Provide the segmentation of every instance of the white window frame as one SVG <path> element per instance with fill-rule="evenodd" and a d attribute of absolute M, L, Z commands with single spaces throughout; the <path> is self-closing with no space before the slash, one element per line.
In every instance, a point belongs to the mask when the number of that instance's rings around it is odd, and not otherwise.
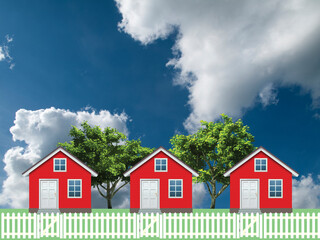
<path fill-rule="evenodd" d="M 254 158 L 254 172 L 267 172 L 268 170 L 268 159 L 266 158 Z M 266 170 L 256 170 L 256 160 L 266 160 Z"/>
<path fill-rule="evenodd" d="M 67 170 L 67 158 L 54 158 L 53 161 L 53 171 L 56 172 L 66 172 Z M 55 170 L 55 160 L 57 159 L 61 159 L 65 160 L 65 170 Z"/>
<path fill-rule="evenodd" d="M 168 159 L 166 158 L 155 158 L 154 161 L 154 171 L 157 172 L 168 172 Z M 162 168 L 162 160 L 166 160 L 166 170 L 156 170 L 156 160 L 161 160 L 160 168 Z"/>
<path fill-rule="evenodd" d="M 68 180 L 67 188 L 68 186 L 67 194 L 67 198 L 82 198 L 82 189 L 83 191 L 82 184 L 82 179 L 68 179 L 67 182 Z M 78 181 L 76 180 L 80 181 L 80 197 L 75 197 L 77 196 L 71 197 L 69 195 L 69 181 L 73 180 L 71 181 Z"/>
<path fill-rule="evenodd" d="M 183 179 L 168 179 L 168 198 L 183 198 Z M 170 194 L 170 180 L 176 180 L 174 181 L 179 180 L 181 181 L 181 197 L 171 197 Z"/>
<path fill-rule="evenodd" d="M 283 179 L 270 179 L 268 181 L 268 198 L 279 198 L 283 198 Z M 281 182 L 281 197 L 274 196 L 272 197 L 270 195 L 270 181 L 274 180 L 272 181 L 278 181 L 280 180 Z M 275 189 L 275 193 L 277 192 Z M 276 185 L 275 186 L 276 188 Z"/>

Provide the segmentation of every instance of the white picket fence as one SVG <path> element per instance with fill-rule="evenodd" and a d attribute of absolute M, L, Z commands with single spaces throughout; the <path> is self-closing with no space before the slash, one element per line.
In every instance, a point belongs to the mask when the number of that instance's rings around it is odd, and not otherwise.
<path fill-rule="evenodd" d="M 178 214 L 139 214 L 121 213 L 65 214 L 38 214 L 2 213 L 0 221 L 1 227 L 1 239 L 15 239 L 19 238 L 28 239 L 35 239 L 53 237 L 57 237 L 63 239 L 77 238 L 82 239 L 124 239 L 138 239 L 144 237 L 150 238 L 153 237 L 164 239 L 185 238 L 192 239 L 196 238 L 217 239 L 222 238 L 235 239 L 239 239 L 243 237 L 254 237 L 262 239 L 275 238 L 313 238 L 320 239 L 320 213 L 304 214 L 305 213 L 277 214 L 222 214 L 210 212 L 212 213 Z"/>

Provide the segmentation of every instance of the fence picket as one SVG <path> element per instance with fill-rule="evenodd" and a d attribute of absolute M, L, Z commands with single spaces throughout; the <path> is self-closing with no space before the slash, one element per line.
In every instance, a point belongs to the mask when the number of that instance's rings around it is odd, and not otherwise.
<path fill-rule="evenodd" d="M 160 235 L 160 227 L 159 229 L 160 221 L 160 214 L 158 213 L 156 213 L 156 237 L 158 237 L 159 239 Z"/>
<path fill-rule="evenodd" d="M 140 214 L 137 214 L 137 231 L 136 229 L 137 234 L 137 238 L 140 238 L 140 231 L 141 224 L 140 220 L 141 222 L 140 218 Z"/>
<path fill-rule="evenodd" d="M 200 230 L 201 228 L 200 233 L 200 237 L 203 238 L 204 236 L 204 230 L 203 217 L 203 215 L 204 217 L 203 212 L 201 212 L 200 217 Z"/>
<path fill-rule="evenodd" d="M 262 228 L 263 224 L 262 226 L 263 220 L 263 214 L 260 214 L 259 219 L 259 238 L 263 238 L 263 230 Z"/>
<path fill-rule="evenodd" d="M 317 230 L 318 234 L 318 238 L 320 238 L 320 214 L 318 211 L 317 223 L 318 221 L 318 229 Z"/>
<path fill-rule="evenodd" d="M 310 215 L 308 211 L 307 216 L 307 231 L 306 229 L 307 234 L 307 238 L 310 238 Z"/>
<path fill-rule="evenodd" d="M 216 230 L 217 234 L 217 237 L 220 238 L 220 221 L 221 217 L 220 219 L 220 214 L 218 211 L 217 215 L 217 219 L 216 217 L 217 223 L 217 232 Z"/>
<path fill-rule="evenodd" d="M 209 219 L 210 221 L 209 215 L 210 214 L 206 213 L 206 238 L 209 238 L 209 232 L 210 234 L 209 227 Z"/>
<path fill-rule="evenodd" d="M 215 223 L 214 225 L 215 219 L 215 214 L 216 213 L 212 212 L 211 217 L 211 223 L 212 237 L 213 237 L 217 236 L 214 234 L 216 234 L 215 227 Z"/>
<path fill-rule="evenodd" d="M 0 220 L 1 228 L 1 237 L 3 240 L 4 236 L 4 224 L 5 220 L 4 217 L 4 213 L 1 213 L 1 222 Z"/>
<path fill-rule="evenodd" d="M 127 234 L 128 238 L 131 234 L 129 227 L 129 226 L 131 222 L 129 216 L 129 214 L 127 218 L 124 212 L 123 214 L 121 219 L 120 217 L 120 215 L 118 212 L 118 220 L 119 228 L 120 229 L 120 224 L 120 220 L 122 219 L 122 230 L 122 234 L 125 234 L 126 233 L 126 219 L 128 223 L 128 230 L 126 236 Z M 119 230 L 119 234 L 118 236 L 120 239 L 120 231 L 121 230 Z"/>
<path fill-rule="evenodd" d="M 283 214 L 281 211 L 279 218 L 280 222 L 280 226 L 279 230 L 282 231 L 280 233 L 276 230 L 280 235 L 280 238 L 283 238 Z"/>
<path fill-rule="evenodd" d="M 290 226 L 291 224 L 290 230 L 291 228 L 291 238 L 295 237 L 294 236 L 294 229 L 293 231 L 294 227 L 294 221 L 293 214 L 291 214 L 291 222 Z"/>
<path fill-rule="evenodd" d="M 182 236 L 182 232 L 183 234 L 182 227 L 183 215 L 180 211 L 179 216 L 179 237 L 181 240 Z"/>
<path fill-rule="evenodd" d="M 168 213 L 168 222 L 167 220 L 168 224 L 168 231 L 167 235 L 168 235 L 170 239 L 172 237 L 171 233 L 172 234 L 171 230 L 172 226 L 171 215 L 171 213 Z"/>
<path fill-rule="evenodd" d="M 27 223 L 26 219 L 26 215 L 24 212 L 22 215 L 22 236 L 25 240 L 26 236 L 27 233 L 26 232 L 26 225 Z"/>
<path fill-rule="evenodd" d="M 114 211 L 111 215 L 111 237 L 114 238 L 115 236 L 115 231 L 114 216 Z"/>
<path fill-rule="evenodd" d="M 120 213 L 117 213 L 117 221 L 114 222 L 117 222 L 117 233 L 116 235 L 119 239 L 121 235 L 120 226 L 121 226 L 120 221 L 121 220 L 120 217 Z M 125 227 L 125 221 L 122 221 L 122 222 Z M 122 233 L 125 234 L 125 232 Z"/>
<path fill-rule="evenodd" d="M 32 214 L 28 214 L 27 219 L 28 217 L 28 230 L 27 237 L 30 238 L 32 237 L 32 229 L 31 231 L 32 227 L 31 229 L 32 223 L 33 217 L 32 219 L 33 215 Z"/>
<path fill-rule="evenodd" d="M 315 219 L 316 221 L 315 217 L 315 213 L 313 211 L 312 216 L 312 238 L 315 238 L 316 231 L 315 228 Z"/>
<path fill-rule="evenodd" d="M 190 219 L 189 218 L 189 214 L 186 213 L 184 216 L 185 216 L 184 222 L 185 220 L 184 225 L 184 235 L 186 239 L 188 236 L 188 230 L 190 230 L 188 226 L 189 226 L 188 223 Z"/>
<path fill-rule="evenodd" d="M 301 237 L 304 232 L 305 228 L 304 213 L 302 213 L 301 216 Z"/>
<path fill-rule="evenodd" d="M 225 226 L 225 213 L 223 213 L 222 216 L 222 238 L 225 238 L 225 231 L 226 233 L 225 229 L 226 231 Z"/>
<path fill-rule="evenodd" d="M 153 232 L 155 231 L 154 224 L 157 222 L 155 220 L 156 216 L 154 216 L 154 213 L 151 213 L 151 218 L 150 216 L 151 220 L 150 222 L 151 226 L 151 237 L 156 237 L 156 233 Z"/>
<path fill-rule="evenodd" d="M 295 219 L 296 223 L 296 236 L 294 237 L 299 238 L 299 234 L 300 236 L 299 231 L 299 222 L 300 218 L 299 217 L 299 213 L 297 213 L 297 218 Z"/>
<path fill-rule="evenodd" d="M 59 214 L 60 222 L 59 221 L 60 229 L 60 238 L 64 238 L 63 229 L 64 226 L 62 225 L 63 221 L 63 214 Z"/>

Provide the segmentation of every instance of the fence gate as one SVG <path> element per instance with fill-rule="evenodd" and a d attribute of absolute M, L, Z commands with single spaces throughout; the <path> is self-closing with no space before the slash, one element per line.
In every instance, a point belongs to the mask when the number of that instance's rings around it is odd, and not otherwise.
<path fill-rule="evenodd" d="M 238 234 L 237 238 L 246 237 L 261 237 L 260 235 L 262 228 L 261 230 L 262 225 L 260 224 L 262 220 L 262 215 L 258 213 L 254 214 L 252 213 L 250 214 L 246 213 L 244 214 L 238 214 L 237 217 L 238 221 L 237 222 L 238 230 Z"/>
<path fill-rule="evenodd" d="M 62 237 L 60 233 L 62 233 L 61 228 L 62 227 L 61 220 L 62 217 L 61 214 L 51 214 L 45 213 L 47 214 L 39 214 L 37 215 L 38 221 L 38 226 L 39 238 L 52 237 Z"/>
<path fill-rule="evenodd" d="M 139 227 L 139 233 L 140 237 L 160 237 L 160 215 L 151 213 L 152 214 L 140 214 L 139 219 L 138 225 Z"/>

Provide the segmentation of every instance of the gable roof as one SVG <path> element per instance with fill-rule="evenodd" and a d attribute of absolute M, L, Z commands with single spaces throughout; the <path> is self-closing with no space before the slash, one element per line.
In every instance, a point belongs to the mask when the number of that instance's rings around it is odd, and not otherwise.
<path fill-rule="evenodd" d="M 260 146 L 260 147 L 247 156 L 236 164 L 226 172 L 224 173 L 224 177 L 226 177 L 230 176 L 230 174 L 241 166 L 249 160 L 258 153 L 261 152 L 265 153 L 268 156 L 280 165 L 287 170 L 292 173 L 293 176 L 298 177 L 299 174 L 283 162 L 277 158 L 267 150 Z"/>
<path fill-rule="evenodd" d="M 127 177 L 134 171 L 145 163 L 153 157 L 160 152 L 163 152 L 172 159 L 187 170 L 192 173 L 193 176 L 198 177 L 199 175 L 196 171 L 175 156 L 164 148 L 162 147 L 160 147 L 157 149 L 152 153 L 147 156 L 136 164 L 130 169 L 123 173 L 125 174 L 122 174 L 126 177 Z"/>
<path fill-rule="evenodd" d="M 94 170 L 89 167 L 84 163 L 61 147 L 58 147 L 58 148 L 36 163 L 24 172 L 23 171 L 22 176 L 28 176 L 29 174 L 40 166 L 51 158 L 56 154 L 59 152 L 61 152 L 63 153 L 78 164 L 89 172 L 90 172 L 93 177 L 97 177 L 99 175 Z"/>

